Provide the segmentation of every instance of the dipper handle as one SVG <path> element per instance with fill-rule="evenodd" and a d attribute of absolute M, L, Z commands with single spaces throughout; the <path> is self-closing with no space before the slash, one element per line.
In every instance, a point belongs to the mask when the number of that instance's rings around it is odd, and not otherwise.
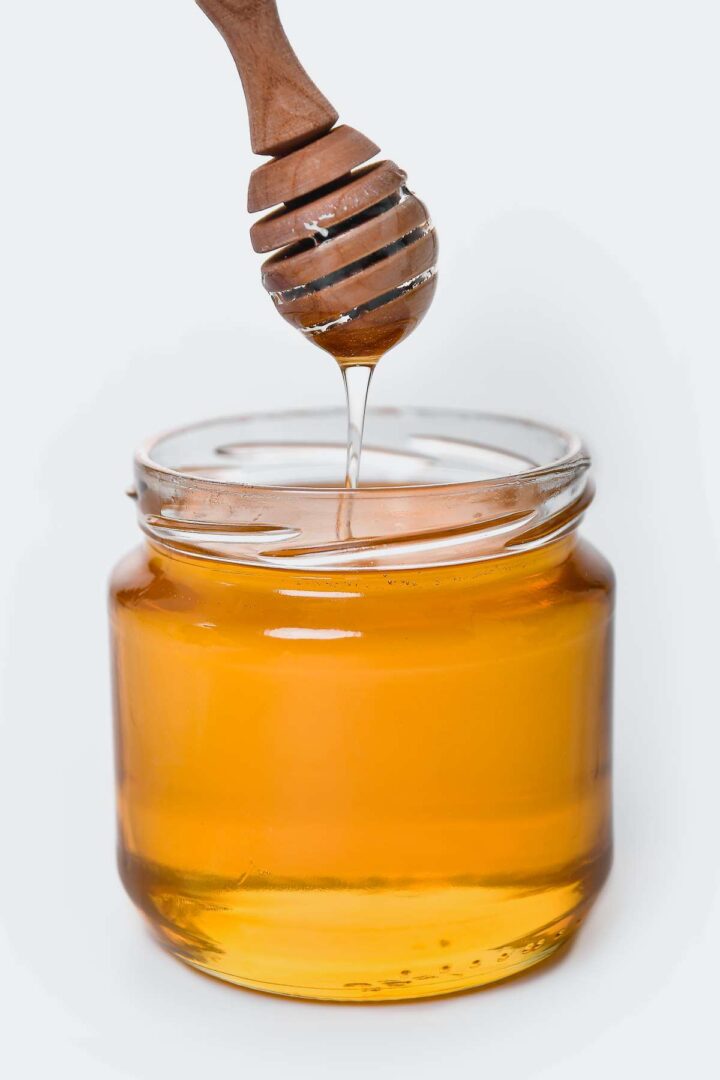
<path fill-rule="evenodd" d="M 286 36 L 279 17 L 275 0 L 197 0 L 198 4 L 221 33 L 230 49 L 241 77 L 248 108 L 252 149 L 256 154 L 279 156 L 304 145 L 329 131 L 338 120 L 338 113 L 311 80 L 297 58 Z"/>

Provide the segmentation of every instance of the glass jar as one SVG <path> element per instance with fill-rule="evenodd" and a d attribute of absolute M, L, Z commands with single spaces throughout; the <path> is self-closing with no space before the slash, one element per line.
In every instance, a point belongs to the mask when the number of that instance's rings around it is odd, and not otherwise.
<path fill-rule="evenodd" d="M 120 873 L 129 894 L 170 952 L 205 972 L 258 990 L 327 1000 L 381 1000 L 439 995 L 503 979 L 548 957 L 572 937 L 605 879 L 611 859 L 610 718 L 613 577 L 607 562 L 578 536 L 577 527 L 592 497 L 588 457 L 577 438 L 536 423 L 460 412 L 387 410 L 369 412 L 361 489 L 348 492 L 337 485 L 344 463 L 344 415 L 340 412 L 293 413 L 219 420 L 174 432 L 149 443 L 136 457 L 136 497 L 146 542 L 115 569 L 111 590 L 116 709 Z"/>

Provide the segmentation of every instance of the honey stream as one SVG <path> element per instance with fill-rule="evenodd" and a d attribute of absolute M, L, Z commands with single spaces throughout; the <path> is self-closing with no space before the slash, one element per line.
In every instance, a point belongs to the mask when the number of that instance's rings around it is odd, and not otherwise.
<path fill-rule="evenodd" d="M 356 489 L 359 483 L 363 436 L 369 390 L 375 365 L 352 364 L 341 367 L 347 402 L 347 455 L 345 485 L 346 489 Z"/>
<path fill-rule="evenodd" d="M 364 426 L 369 390 L 373 374 L 378 363 L 388 352 L 408 336 L 418 322 L 403 312 L 379 326 L 362 327 L 353 331 L 345 324 L 333 330 L 315 333 L 312 337 L 314 343 L 332 356 L 340 367 L 346 392 L 348 425 L 345 487 L 351 491 L 359 486 Z"/>

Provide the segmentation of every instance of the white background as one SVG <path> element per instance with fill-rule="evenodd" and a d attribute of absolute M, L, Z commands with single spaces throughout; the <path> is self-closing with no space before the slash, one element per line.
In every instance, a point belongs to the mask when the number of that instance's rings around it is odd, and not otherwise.
<path fill-rule="evenodd" d="M 221 40 L 190 0 L 28 0 L 4 5 L 0 30 L 2 338 L 2 686 L 0 976 L 4 1025 L 0 1057 L 9 1077 L 375 1076 L 489 1075 L 496 1078 L 715 1075 L 718 943 L 718 553 L 717 410 L 720 321 L 719 9 L 714 0 L 445 0 L 284 0 L 279 6 L 299 53 L 346 121 L 367 132 L 410 173 L 410 184 L 431 208 L 442 242 L 441 289 L 423 329 L 381 365 L 374 388 L 375 403 L 436 403 L 517 412 L 579 429 L 595 451 L 599 495 L 585 527 L 618 571 L 616 786 L 617 856 L 612 878 L 575 948 L 563 962 L 523 981 L 476 994 L 417 1005 L 360 1008 L 300 1004 L 234 990 L 191 973 L 154 948 L 116 880 L 104 589 L 109 567 L 137 539 L 132 506 L 123 496 L 136 442 L 161 428 L 234 410 L 341 402 L 341 387 L 331 361 L 278 320 L 261 288 L 243 203 L 251 160 L 239 84 Z"/>

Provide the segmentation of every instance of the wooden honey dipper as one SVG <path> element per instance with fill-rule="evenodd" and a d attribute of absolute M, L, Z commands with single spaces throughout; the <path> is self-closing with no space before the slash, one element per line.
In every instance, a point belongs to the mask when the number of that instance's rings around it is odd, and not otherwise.
<path fill-rule="evenodd" d="M 281 315 L 342 364 L 373 366 L 381 356 L 411 333 L 430 307 L 436 287 L 437 237 L 424 204 L 406 188 L 406 174 L 390 160 L 366 165 L 380 150 L 370 139 L 346 125 L 335 127 L 339 114 L 311 81 L 298 60 L 282 28 L 275 0 L 196 0 L 224 37 L 238 66 L 249 112 L 252 150 L 257 154 L 274 156 L 251 174 L 247 209 L 252 213 L 279 207 L 252 225 L 251 243 L 257 253 L 277 252 L 262 265 L 263 282 Z"/>

